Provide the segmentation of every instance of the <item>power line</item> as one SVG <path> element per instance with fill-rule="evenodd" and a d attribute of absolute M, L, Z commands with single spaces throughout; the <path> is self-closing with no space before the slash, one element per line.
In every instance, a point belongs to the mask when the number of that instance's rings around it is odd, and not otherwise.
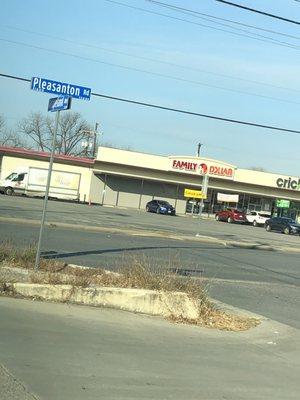
<path fill-rule="evenodd" d="M 177 133 L 169 133 L 165 130 L 160 130 L 156 131 L 140 128 L 130 126 L 122 124 L 116 124 L 109 122 L 109 126 L 106 127 L 105 132 L 108 138 L 112 134 L 114 134 L 114 130 L 110 127 L 117 129 L 119 132 L 121 128 L 125 135 L 127 131 L 128 132 L 141 135 L 139 134 L 154 136 L 158 133 L 160 137 L 172 138 L 173 140 L 175 134 L 177 140 L 181 142 L 185 142 L 188 140 L 194 140 L 191 136 L 187 137 L 186 135 L 181 135 Z M 205 142 L 205 147 L 213 149 L 216 149 L 224 151 L 233 151 L 233 147 L 218 146 L 212 143 L 214 142 Z M 276 154 L 276 159 L 285 160 L 299 161 L 299 157 L 290 157 L 292 156 L 284 157 L 280 156 Z M 257 152 L 254 148 L 251 152 L 247 147 L 247 155 L 253 155 L 257 156 Z M 268 154 L 264 153 L 264 158 L 269 158 L 274 160 L 274 154 L 272 153 Z M 10 119 L 6 116 L 5 117 L 6 119 Z"/>
<path fill-rule="evenodd" d="M 204 18 L 199 17 L 203 16 L 211 18 L 222 21 L 228 22 L 237 25 L 242 26 L 261 31 L 271 33 L 282 36 L 294 39 L 300 40 L 300 37 L 280 32 L 251 25 L 235 21 L 234 21 L 230 19 L 223 18 L 193 10 L 182 7 L 180 7 L 159 1 L 151 0 L 146 0 L 146 1 L 162 7 L 163 7 L 180 12 L 184 14 L 191 15 L 195 17 L 203 19 L 211 22 L 216 23 L 210 19 Z M 230 25 L 226 25 L 224 26 L 228 26 Z"/>
<path fill-rule="evenodd" d="M 180 12 L 187 15 L 191 15 L 194 17 L 199 18 L 203 20 L 208 21 L 214 24 L 226 27 L 232 29 L 236 30 L 236 31 L 254 35 L 260 38 L 271 40 L 279 44 L 287 45 L 289 46 L 293 44 L 286 42 L 257 33 L 252 32 L 248 30 L 234 27 L 225 23 L 219 22 L 214 21 L 208 18 L 202 17 L 193 13 L 193 11 L 179 11 Z M 177 10 L 171 6 L 167 6 L 167 8 L 174 11 L 178 11 L 179 10 Z M 164 7 L 166 6 L 161 6 Z"/>
<path fill-rule="evenodd" d="M 0 76 L 5 78 L 9 78 L 21 81 L 27 82 L 31 82 L 31 80 L 29 79 L 16 76 L 6 74 L 0 73 Z"/>
<path fill-rule="evenodd" d="M 273 38 L 267 37 L 263 38 L 263 36 L 249 31 L 241 30 L 248 33 L 240 33 L 231 31 L 221 28 L 200 23 L 169 15 L 149 10 L 139 7 L 129 5 L 118 1 L 112 0 L 104 0 L 105 1 L 117 5 L 137 10 L 156 15 L 162 16 L 166 18 L 191 24 L 215 30 L 232 34 L 236 36 L 249 38 L 263 42 L 293 49 L 299 49 L 299 47 L 286 42 L 282 42 L 277 40 Z M 231 27 L 231 29 L 236 29 L 238 28 Z"/>
<path fill-rule="evenodd" d="M 230 123 L 255 127 L 277 131 L 296 134 L 300 134 L 300 131 L 298 130 L 283 128 L 277 126 L 267 125 L 251 122 L 217 116 L 215 115 L 205 114 L 191 111 L 169 107 L 164 106 L 152 103 L 145 102 L 124 98 L 113 96 L 92 92 L 91 95 L 97 97 L 133 104 L 151 108 L 164 110 L 182 114 L 195 116 Z M 2 73 L 0 73 L 0 77 L 1 77 L 28 82 L 32 81 L 29 79 Z"/>
<path fill-rule="evenodd" d="M 50 49 L 43 47 L 39 46 L 11 40 L 0 38 L 0 40 L 8 43 L 20 45 L 44 51 L 61 55 L 73 57 L 77 59 L 81 59 L 86 61 L 90 61 L 98 63 L 105 65 L 123 69 L 127 70 L 146 74 L 162 78 L 179 81 L 180 82 L 193 84 L 207 87 L 219 90 L 227 91 L 233 93 L 252 96 L 265 99 L 287 103 L 292 104 L 300 104 L 300 103 L 296 101 L 283 99 L 275 97 L 239 90 L 224 87 L 210 84 L 194 80 L 187 79 L 161 73 L 123 65 L 104 61 L 102 60 L 96 59 L 65 52 L 58 50 Z"/>
<path fill-rule="evenodd" d="M 49 34 L 33 31 L 12 26 L 2 25 L 5 28 L 19 31 L 53 39 L 68 43 L 101 50 L 114 54 L 124 55 L 130 57 L 141 60 L 146 61 L 154 62 L 183 69 L 191 70 L 197 72 L 203 73 L 228 79 L 236 80 L 250 83 L 270 87 L 291 91 L 300 93 L 300 90 L 296 89 L 267 83 L 259 81 L 218 73 L 184 65 L 156 59 L 149 57 L 140 56 L 125 52 L 99 46 L 87 43 L 84 43 Z"/>
<path fill-rule="evenodd" d="M 245 6 L 235 3 L 223 0 L 215 0 L 218 2 L 224 3 L 224 4 L 240 8 L 249 11 L 263 15 L 270 17 L 287 22 L 298 25 L 300 25 L 300 22 L 295 20 L 288 19 L 277 15 L 272 14 L 262 11 Z"/>

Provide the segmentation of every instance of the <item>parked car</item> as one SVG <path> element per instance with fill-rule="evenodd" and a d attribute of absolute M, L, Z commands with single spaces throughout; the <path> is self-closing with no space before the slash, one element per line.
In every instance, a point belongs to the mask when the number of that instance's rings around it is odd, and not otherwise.
<path fill-rule="evenodd" d="M 296 234 L 300 235 L 300 224 L 296 223 L 292 218 L 282 217 L 275 217 L 270 219 L 265 222 L 265 228 L 268 232 L 272 231 L 272 230 L 281 232 L 287 234 Z"/>
<path fill-rule="evenodd" d="M 175 215 L 176 211 L 174 207 L 166 201 L 162 200 L 157 200 L 153 199 L 155 200 L 149 201 L 146 205 L 146 211 L 149 212 L 154 212 L 158 214 L 162 214 Z"/>
<path fill-rule="evenodd" d="M 218 211 L 215 215 L 215 219 L 218 221 L 225 221 L 230 223 L 237 222 L 243 223 L 246 222 L 246 216 L 244 212 L 236 209 L 229 208 L 224 210 Z"/>
<path fill-rule="evenodd" d="M 265 212 L 251 211 L 250 213 L 246 215 L 246 219 L 248 223 L 250 223 L 255 227 L 260 225 L 264 225 L 267 220 L 271 218 L 271 216 L 270 214 Z"/>

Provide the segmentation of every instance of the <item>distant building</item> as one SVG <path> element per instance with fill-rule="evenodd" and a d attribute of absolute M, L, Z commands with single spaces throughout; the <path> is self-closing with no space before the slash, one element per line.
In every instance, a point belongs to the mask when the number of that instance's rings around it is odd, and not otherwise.
<path fill-rule="evenodd" d="M 98 155 L 95 161 L 90 195 L 92 202 L 106 205 L 139 208 L 144 209 L 147 202 L 155 197 L 167 200 L 176 206 L 177 213 L 184 213 L 192 208 L 187 206 L 191 199 L 184 198 L 184 188 L 201 190 L 204 173 L 209 175 L 208 196 L 204 203 L 204 212 L 213 213 L 225 205 L 249 210 L 278 211 L 282 214 L 296 215 L 300 213 L 300 178 L 283 175 L 245 169 L 240 169 L 229 163 L 202 157 L 180 156 L 171 156 L 167 157 L 109 148 L 99 147 Z M 276 210 L 277 199 L 285 199 L 290 201 L 290 208 L 283 210 Z M 237 199 L 237 203 L 226 202 L 230 197 L 223 195 L 236 195 L 231 197 Z"/>
<path fill-rule="evenodd" d="M 144 209 L 147 202 L 154 198 L 167 200 L 175 206 L 177 213 L 182 214 L 191 211 L 191 203 L 196 201 L 184 197 L 184 189 L 192 189 L 201 190 L 204 174 L 209 176 L 207 199 L 204 200 L 204 212 L 213 213 L 226 205 L 248 210 L 265 211 L 296 217 L 300 214 L 300 178 L 297 177 L 238 168 L 231 164 L 223 161 L 200 157 L 186 156 L 171 156 L 167 157 L 99 146 L 97 158 L 93 160 L 86 158 L 56 155 L 54 168 L 79 172 L 82 176 L 80 187 L 80 201 L 110 206 Z M 49 159 L 48 153 L 19 149 L 0 147 L 0 158 L 1 178 L 11 173 L 13 169 L 23 166 L 41 166 L 46 167 Z M 288 200 L 288 202 L 279 202 L 279 200 Z M 285 204 L 284 208 L 279 206 Z"/>

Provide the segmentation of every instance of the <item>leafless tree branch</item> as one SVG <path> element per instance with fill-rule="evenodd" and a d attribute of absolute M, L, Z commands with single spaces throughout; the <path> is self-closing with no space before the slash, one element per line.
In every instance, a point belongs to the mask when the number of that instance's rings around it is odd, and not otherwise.
<path fill-rule="evenodd" d="M 6 125 L 4 117 L 0 115 L 0 145 L 14 147 L 28 147 L 25 140 L 18 134 L 12 130 L 7 130 Z"/>
<path fill-rule="evenodd" d="M 91 128 L 87 122 L 83 119 L 79 113 L 67 112 L 61 114 L 59 124 L 56 141 L 55 150 L 57 154 L 74 155 L 80 155 L 84 152 L 80 143 L 87 138 L 86 130 L 90 132 Z M 51 139 L 54 132 L 55 126 L 54 118 L 45 117 L 39 113 L 32 113 L 20 123 L 20 131 L 33 142 L 38 149 L 44 151 L 50 151 L 51 147 Z"/>

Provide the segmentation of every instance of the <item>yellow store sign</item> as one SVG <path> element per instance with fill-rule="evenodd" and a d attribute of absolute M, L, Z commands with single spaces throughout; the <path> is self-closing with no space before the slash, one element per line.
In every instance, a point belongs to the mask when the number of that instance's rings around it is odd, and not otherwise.
<path fill-rule="evenodd" d="M 184 197 L 190 198 L 205 199 L 208 197 L 206 195 L 201 192 L 203 191 L 190 189 L 185 188 L 184 191 Z"/>

